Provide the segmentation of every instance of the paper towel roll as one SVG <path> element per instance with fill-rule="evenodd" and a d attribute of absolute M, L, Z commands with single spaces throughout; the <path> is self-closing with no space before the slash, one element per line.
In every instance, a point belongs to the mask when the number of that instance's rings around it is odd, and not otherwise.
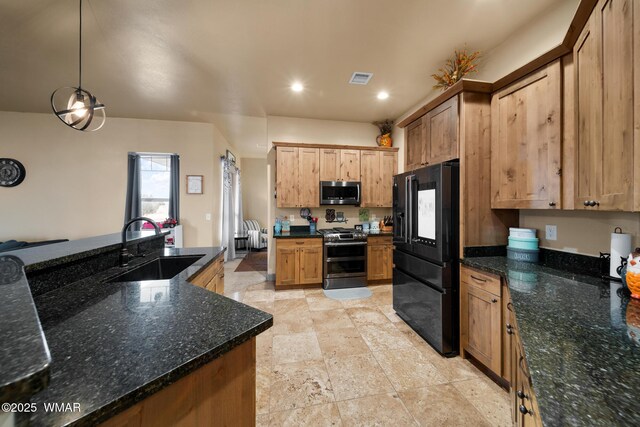
<path fill-rule="evenodd" d="M 621 257 L 627 258 L 631 252 L 632 246 L 630 234 L 622 233 L 614 233 L 611 233 L 610 266 L 610 276 L 618 278 L 620 277 L 616 270 L 621 261 Z"/>

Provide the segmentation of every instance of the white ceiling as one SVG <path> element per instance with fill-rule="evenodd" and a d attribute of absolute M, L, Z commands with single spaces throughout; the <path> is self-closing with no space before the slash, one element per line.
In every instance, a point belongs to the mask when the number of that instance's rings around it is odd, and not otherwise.
<path fill-rule="evenodd" d="M 430 76 L 454 49 L 466 45 L 471 49 L 490 50 L 555 3 L 568 0 L 135 0 L 85 0 L 85 14 L 83 86 L 107 105 L 107 116 L 213 122 L 234 144 L 254 148 L 257 131 L 264 131 L 264 116 L 271 115 L 366 122 L 399 116 L 426 96 L 434 83 Z M 77 0 L 0 0 L 0 110 L 38 112 L 50 112 L 49 96 L 56 87 L 77 85 Z M 375 73 L 368 86 L 350 86 L 347 82 L 354 70 Z M 306 84 L 303 93 L 293 93 L 288 86 L 296 79 Z M 380 89 L 391 93 L 387 101 L 378 101 L 375 96 Z"/>

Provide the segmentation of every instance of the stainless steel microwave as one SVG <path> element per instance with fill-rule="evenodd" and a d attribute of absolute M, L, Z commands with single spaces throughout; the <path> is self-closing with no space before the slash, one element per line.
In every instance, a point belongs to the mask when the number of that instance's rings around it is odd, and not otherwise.
<path fill-rule="evenodd" d="M 320 205 L 360 205 L 361 195 L 361 182 L 345 181 L 320 181 Z"/>

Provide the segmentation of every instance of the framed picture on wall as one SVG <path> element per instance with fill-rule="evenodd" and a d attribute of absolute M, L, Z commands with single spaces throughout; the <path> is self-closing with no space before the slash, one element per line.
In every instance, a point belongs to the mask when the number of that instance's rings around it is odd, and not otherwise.
<path fill-rule="evenodd" d="M 203 175 L 187 175 L 187 194 L 203 194 Z"/>

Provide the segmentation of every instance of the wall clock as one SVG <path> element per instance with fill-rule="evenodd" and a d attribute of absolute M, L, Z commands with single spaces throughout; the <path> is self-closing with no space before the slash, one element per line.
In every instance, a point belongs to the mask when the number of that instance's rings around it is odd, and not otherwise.
<path fill-rule="evenodd" d="M 13 187 L 19 185 L 24 179 L 26 175 L 26 171 L 23 165 L 18 161 L 14 159 L 6 158 L 0 158 L 0 186 L 5 187 Z"/>

